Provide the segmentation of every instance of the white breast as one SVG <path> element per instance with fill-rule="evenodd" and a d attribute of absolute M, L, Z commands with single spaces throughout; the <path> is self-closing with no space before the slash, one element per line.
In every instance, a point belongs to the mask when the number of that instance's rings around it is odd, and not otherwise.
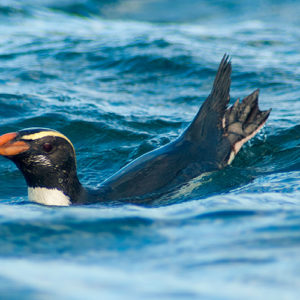
<path fill-rule="evenodd" d="M 71 205 L 71 202 L 69 197 L 67 196 L 62 192 L 56 189 L 41 188 L 39 187 L 34 188 L 28 187 L 28 197 L 30 201 L 36 202 L 44 205 L 57 206 L 67 206 Z"/>

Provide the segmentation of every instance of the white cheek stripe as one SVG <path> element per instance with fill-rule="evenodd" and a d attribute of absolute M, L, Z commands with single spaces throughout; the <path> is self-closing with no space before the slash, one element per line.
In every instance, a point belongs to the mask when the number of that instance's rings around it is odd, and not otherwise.
<path fill-rule="evenodd" d="M 56 189 L 41 188 L 39 187 L 34 188 L 28 187 L 28 197 L 30 201 L 45 205 L 56 206 L 67 206 L 71 205 L 71 202 L 69 197 L 67 196 L 62 192 Z"/>
<path fill-rule="evenodd" d="M 75 154 L 75 150 L 73 145 L 71 141 L 64 135 L 58 132 L 54 131 L 40 131 L 40 132 L 23 136 L 20 138 L 23 140 L 35 140 L 40 139 L 47 136 L 51 136 L 65 138 L 63 139 L 67 140 L 72 147 Z"/>

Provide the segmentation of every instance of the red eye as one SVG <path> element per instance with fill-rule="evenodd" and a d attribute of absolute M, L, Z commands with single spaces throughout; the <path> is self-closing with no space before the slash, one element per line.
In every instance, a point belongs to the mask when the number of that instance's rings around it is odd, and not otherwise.
<path fill-rule="evenodd" d="M 43 150 L 46 152 L 50 152 L 53 148 L 52 144 L 48 143 L 45 143 L 43 146 Z"/>

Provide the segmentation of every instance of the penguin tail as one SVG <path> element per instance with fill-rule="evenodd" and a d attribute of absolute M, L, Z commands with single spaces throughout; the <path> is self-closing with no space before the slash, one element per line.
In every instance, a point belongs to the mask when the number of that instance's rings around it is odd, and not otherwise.
<path fill-rule="evenodd" d="M 192 122 L 185 132 L 185 138 L 200 145 L 204 145 L 205 149 L 210 153 L 210 157 L 213 157 L 219 167 L 220 168 L 230 164 L 243 145 L 258 133 L 265 123 L 271 111 L 272 110 L 261 111 L 258 106 L 259 89 L 256 90 L 240 102 L 239 98 L 232 106 L 228 107 L 230 96 L 231 75 L 232 69 L 229 56 L 225 54 L 222 59 L 217 72 L 213 85 L 212 91 L 203 104 Z"/>

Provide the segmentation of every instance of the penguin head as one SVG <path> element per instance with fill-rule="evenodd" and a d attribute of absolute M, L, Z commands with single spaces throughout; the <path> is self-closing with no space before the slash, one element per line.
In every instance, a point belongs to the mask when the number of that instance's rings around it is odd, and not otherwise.
<path fill-rule="evenodd" d="M 22 173 L 27 183 L 30 200 L 49 205 L 68 205 L 77 197 L 81 190 L 81 186 L 78 180 L 76 170 L 76 159 L 74 147 L 69 139 L 61 133 L 50 129 L 40 128 L 31 128 L 5 134 L 0 137 L 0 155 L 4 156 L 14 162 Z"/>

